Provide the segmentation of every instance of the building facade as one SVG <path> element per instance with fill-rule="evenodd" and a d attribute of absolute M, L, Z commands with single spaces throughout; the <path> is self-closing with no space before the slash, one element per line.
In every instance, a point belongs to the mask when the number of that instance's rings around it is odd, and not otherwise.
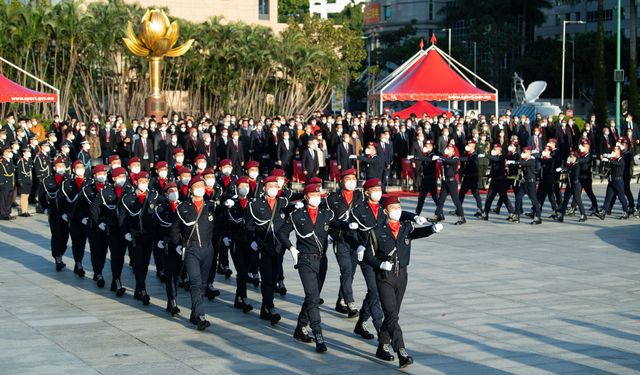
<path fill-rule="evenodd" d="M 330 14 L 340 13 L 346 6 L 352 3 L 355 4 L 360 4 L 365 2 L 365 0 L 309 0 L 309 6 L 310 14 L 314 14 L 319 16 L 323 19 L 327 19 Z"/>

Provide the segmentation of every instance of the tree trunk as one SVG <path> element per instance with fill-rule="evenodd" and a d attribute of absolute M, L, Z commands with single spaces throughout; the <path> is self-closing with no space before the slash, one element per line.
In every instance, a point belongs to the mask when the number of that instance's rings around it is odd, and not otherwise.
<path fill-rule="evenodd" d="M 637 0 L 630 0 L 629 3 L 630 49 L 629 72 L 629 77 L 630 83 L 628 103 L 628 112 L 632 114 L 635 122 L 640 116 L 640 105 L 638 95 L 637 59 Z"/>

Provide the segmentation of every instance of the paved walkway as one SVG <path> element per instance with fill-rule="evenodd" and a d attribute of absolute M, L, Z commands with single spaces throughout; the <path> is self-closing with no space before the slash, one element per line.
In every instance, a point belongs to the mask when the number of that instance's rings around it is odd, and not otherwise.
<path fill-rule="evenodd" d="M 417 362 L 405 371 L 414 374 L 547 374 L 552 373 L 615 374 L 640 373 L 640 220 L 592 219 L 581 225 L 571 216 L 561 225 L 547 220 L 540 226 L 507 224 L 503 215 L 482 223 L 472 218 L 461 229 L 447 223 L 442 234 L 414 242 L 408 289 L 400 317 L 408 349 Z M 204 333 L 195 331 L 188 322 L 188 295 L 182 291 L 178 298 L 183 314 L 174 320 L 165 313 L 164 289 L 151 270 L 148 285 L 153 304 L 145 307 L 132 297 L 133 274 L 128 267 L 123 274 L 128 293 L 118 300 L 108 289 L 109 275 L 106 289 L 98 289 L 90 276 L 79 280 L 69 269 L 56 273 L 49 250 L 49 232 L 44 215 L 0 224 L 0 361 L 2 374 L 227 374 L 231 373 L 276 374 L 387 374 L 397 372 L 397 363 L 383 363 L 374 358 L 375 341 L 363 341 L 351 334 L 354 322 L 332 312 L 338 284 L 335 258 L 331 257 L 324 297 L 327 302 L 321 311 L 329 352 L 321 356 L 315 353 L 312 345 L 296 342 L 291 336 L 303 294 L 299 280 L 291 265 L 290 256 L 285 257 L 288 295 L 275 301 L 284 319 L 274 328 L 259 319 L 256 309 L 247 316 L 232 308 L 234 284 L 223 280 L 217 284 L 222 291 L 221 298 L 205 307 L 213 326 Z M 355 281 L 356 299 L 361 302 L 365 288 L 360 274 Z M 250 286 L 249 300 L 259 308 L 259 292 Z M 415 199 L 406 199 L 406 207 L 415 206 Z M 596 188 L 599 197 L 603 197 L 603 187 Z M 84 264 L 90 272 L 88 252 Z M 67 257 L 66 264 L 73 268 L 73 260 Z"/>

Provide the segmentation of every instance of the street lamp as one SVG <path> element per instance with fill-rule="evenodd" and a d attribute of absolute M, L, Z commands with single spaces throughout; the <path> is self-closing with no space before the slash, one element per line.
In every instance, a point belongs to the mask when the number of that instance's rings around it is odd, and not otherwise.
<path fill-rule="evenodd" d="M 443 31 L 448 31 L 448 54 L 451 55 L 451 33 L 452 29 L 450 28 L 444 28 L 440 30 Z"/>
<path fill-rule="evenodd" d="M 564 95 L 565 67 L 566 33 L 566 24 L 585 24 L 585 21 L 569 21 L 565 20 L 563 21 L 562 42 L 562 67 L 561 90 L 561 108 L 564 107 Z"/>

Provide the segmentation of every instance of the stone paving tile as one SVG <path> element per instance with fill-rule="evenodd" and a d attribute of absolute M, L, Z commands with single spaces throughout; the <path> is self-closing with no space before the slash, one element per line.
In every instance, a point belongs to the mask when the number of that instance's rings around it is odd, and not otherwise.
<path fill-rule="evenodd" d="M 416 374 L 640 374 L 640 244 L 640 221 L 633 219 L 627 221 L 591 219 L 582 225 L 569 216 L 563 225 L 544 220 L 543 226 L 511 225 L 502 216 L 492 215 L 489 224 L 470 218 L 468 224 L 459 228 L 449 224 L 456 218 L 448 217 L 442 234 L 414 242 L 408 286 L 400 318 L 408 350 L 415 357 L 415 364 L 401 372 Z M 312 345 L 297 343 L 291 336 L 304 292 L 287 256 L 285 262 L 285 275 L 289 294 L 284 298 L 276 297 L 276 305 L 284 320 L 274 328 L 259 319 L 257 310 L 245 315 L 232 308 L 235 278 L 215 280 L 223 295 L 205 306 L 213 326 L 206 332 L 196 332 L 187 321 L 190 303 L 188 294 L 181 291 L 177 297 L 183 315 L 172 319 L 165 314 L 164 286 L 156 280 L 153 264 L 148 276 L 148 289 L 153 301 L 146 308 L 132 298 L 133 274 L 126 265 L 122 276 L 128 294 L 118 299 L 107 288 L 101 290 L 92 283 L 88 250 L 84 259 L 89 277 L 80 281 L 69 269 L 56 273 L 49 255 L 49 233 L 45 217 L 41 215 L 0 225 L 0 374 L 216 374 L 245 373 L 274 374 L 397 374 L 397 363 L 384 363 L 374 358 L 376 340 L 366 342 L 352 335 L 354 320 L 349 320 L 332 311 L 338 285 L 335 257 L 329 256 L 329 271 L 323 295 L 326 302 L 321 311 L 329 353 L 317 356 Z M 362 300 L 366 286 L 359 272 L 353 285 L 358 303 Z M 249 301 L 259 308 L 260 290 L 249 286 Z M 402 199 L 408 210 L 414 206 L 416 199 Z M 71 248 L 64 261 L 72 268 Z M 597 185 L 596 192 L 601 198 L 605 187 Z M 428 216 L 434 208 L 429 205 L 423 214 Z M 467 214 L 474 213 L 468 204 Z"/>

